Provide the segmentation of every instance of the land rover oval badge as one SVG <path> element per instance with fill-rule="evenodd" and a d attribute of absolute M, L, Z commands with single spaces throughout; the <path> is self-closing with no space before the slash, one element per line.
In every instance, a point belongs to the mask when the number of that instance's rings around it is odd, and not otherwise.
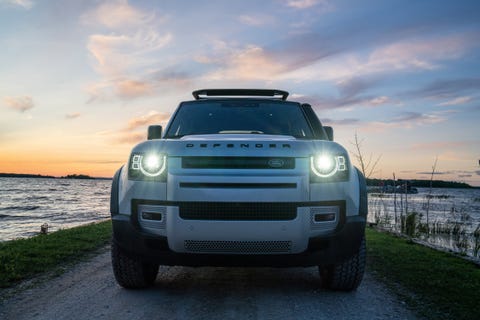
<path fill-rule="evenodd" d="M 281 168 L 285 165 L 285 161 L 281 159 L 271 159 L 268 161 L 268 165 L 272 168 Z"/>

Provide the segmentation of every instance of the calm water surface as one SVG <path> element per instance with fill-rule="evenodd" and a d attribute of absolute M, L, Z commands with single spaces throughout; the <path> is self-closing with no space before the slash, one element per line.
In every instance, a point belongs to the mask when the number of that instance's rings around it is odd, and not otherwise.
<path fill-rule="evenodd" d="M 41 225 L 45 223 L 49 224 L 49 231 L 55 231 L 109 218 L 109 204 L 111 181 L 105 180 L 44 179 L 33 178 L 0 178 L 0 241 L 29 237 L 39 233 Z"/>
<path fill-rule="evenodd" d="M 417 237 L 433 245 L 480 259 L 480 189 L 459 189 L 437 188 L 432 189 L 426 188 L 418 188 L 419 194 L 407 194 L 409 195 L 369 192 L 369 213 L 368 220 L 384 228 L 396 231 L 400 231 L 400 216 L 406 212 L 410 213 L 415 212 L 417 221 L 430 227 L 430 234 L 418 230 Z"/>

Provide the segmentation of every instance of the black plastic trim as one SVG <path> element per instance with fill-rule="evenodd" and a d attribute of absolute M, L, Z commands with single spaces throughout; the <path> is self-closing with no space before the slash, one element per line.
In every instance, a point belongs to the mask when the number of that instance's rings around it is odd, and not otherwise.
<path fill-rule="evenodd" d="M 310 126 L 313 130 L 314 138 L 320 140 L 329 140 L 327 135 L 320 121 L 314 111 L 311 105 L 305 103 L 300 105 L 305 115 L 308 122 L 309 122 Z"/>
<path fill-rule="evenodd" d="M 286 100 L 289 94 L 287 91 L 274 89 L 203 89 L 197 90 L 192 92 L 192 94 L 196 100 L 205 99 L 199 96 L 211 97 L 214 96 L 261 96 L 270 97 L 281 96 L 281 100 Z"/>
<path fill-rule="evenodd" d="M 360 215 L 366 218 L 368 214 L 368 198 L 366 180 L 364 176 L 361 171 L 357 168 L 355 168 L 357 172 L 359 185 L 359 204 L 360 202 L 359 209 L 359 215 Z"/>
<path fill-rule="evenodd" d="M 188 156 L 186 157 L 182 157 L 182 168 L 207 169 L 281 169 L 295 169 L 295 158 L 291 157 L 222 157 L 200 156 Z"/>
<path fill-rule="evenodd" d="M 119 213 L 119 181 L 121 172 L 124 167 L 123 165 L 122 167 L 117 170 L 112 180 L 111 190 L 110 205 L 110 211 L 111 215 L 114 215 Z"/>
<path fill-rule="evenodd" d="M 233 189 L 245 189 L 243 188 L 252 189 L 297 189 L 297 183 L 197 183 L 183 182 L 179 184 L 180 188 L 210 188 Z"/>

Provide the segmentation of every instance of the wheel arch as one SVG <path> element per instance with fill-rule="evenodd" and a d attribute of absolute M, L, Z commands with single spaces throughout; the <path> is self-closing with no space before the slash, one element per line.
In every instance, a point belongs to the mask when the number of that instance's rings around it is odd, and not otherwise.
<path fill-rule="evenodd" d="M 112 180 L 111 190 L 110 205 L 110 212 L 112 216 L 118 214 L 119 212 L 119 181 L 122 170 L 125 166 L 121 166 L 116 172 Z"/>
<path fill-rule="evenodd" d="M 359 186 L 359 215 L 360 215 L 366 218 L 368 214 L 368 199 L 367 190 L 366 179 L 362 172 L 357 168 L 355 166 L 355 170 L 357 171 L 358 182 Z"/>

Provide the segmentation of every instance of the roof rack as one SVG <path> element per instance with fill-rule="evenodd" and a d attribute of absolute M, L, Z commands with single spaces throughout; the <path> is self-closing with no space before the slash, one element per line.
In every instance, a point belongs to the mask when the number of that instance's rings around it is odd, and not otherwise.
<path fill-rule="evenodd" d="M 196 100 L 205 99 L 209 97 L 222 96 L 258 96 L 279 98 L 282 100 L 286 100 L 289 94 L 287 91 L 272 89 L 203 89 L 197 90 L 192 92 L 192 94 Z"/>

